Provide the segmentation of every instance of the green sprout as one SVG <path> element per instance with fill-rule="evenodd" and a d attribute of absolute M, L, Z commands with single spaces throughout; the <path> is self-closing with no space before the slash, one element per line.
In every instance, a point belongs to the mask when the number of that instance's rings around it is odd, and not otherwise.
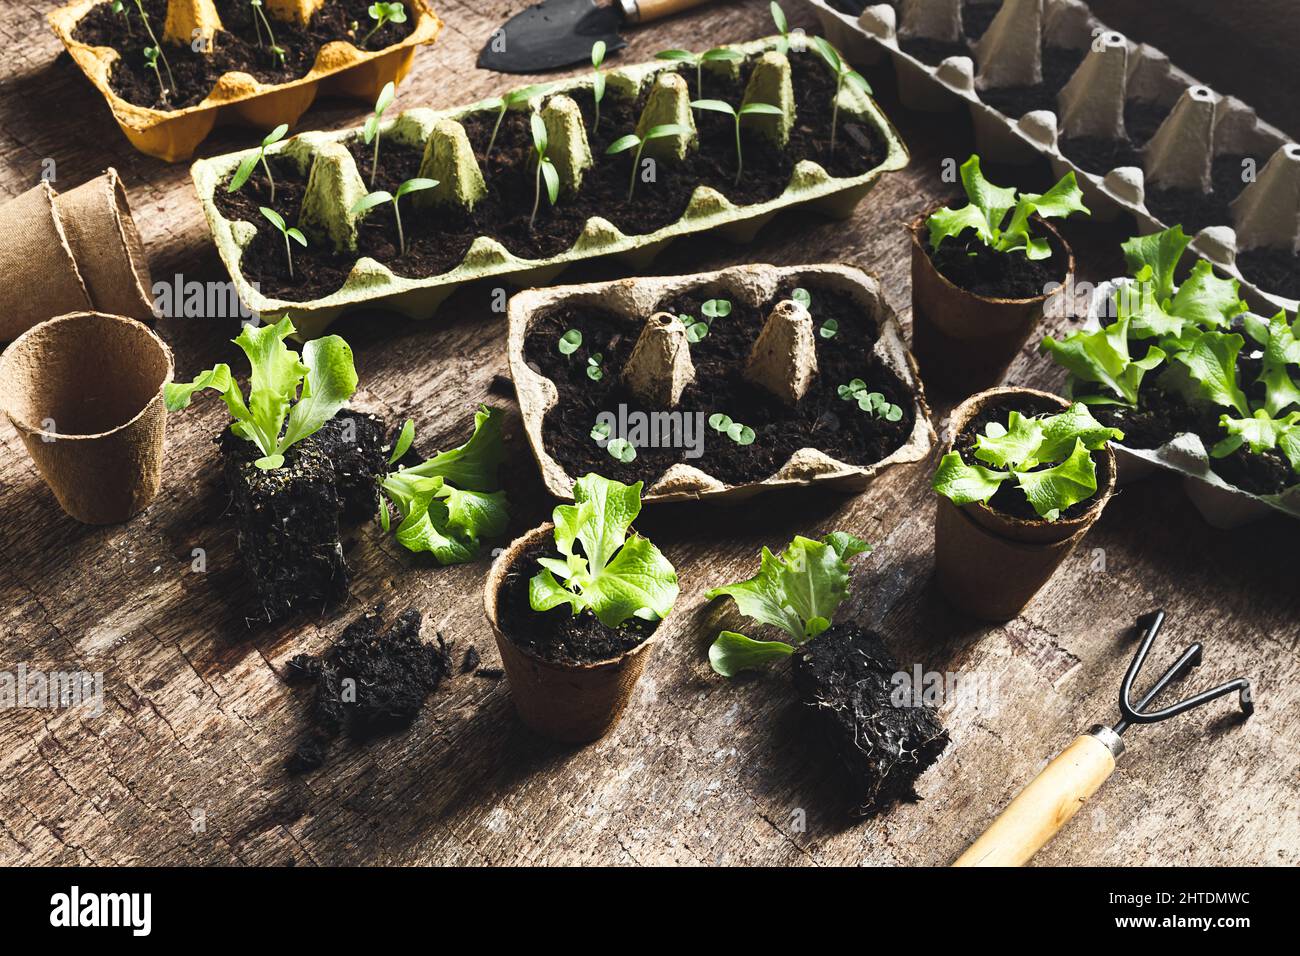
<path fill-rule="evenodd" d="M 593 81 L 594 117 L 592 128 L 593 135 L 599 127 L 601 102 L 605 93 L 606 81 L 604 73 L 599 69 L 603 62 L 606 52 L 606 43 L 602 40 L 598 40 L 593 44 L 591 52 L 591 62 L 594 70 Z"/>
<path fill-rule="evenodd" d="M 590 435 L 593 441 L 598 442 L 608 440 L 611 433 L 611 426 L 608 422 L 598 421 L 591 430 Z"/>
<path fill-rule="evenodd" d="M 801 305 L 806 309 L 810 309 L 812 300 L 810 293 L 804 288 L 800 287 L 792 290 L 790 294 L 790 299 L 795 302 Z"/>
<path fill-rule="evenodd" d="M 283 217 L 273 209 L 264 206 L 259 208 L 262 215 L 284 236 L 288 266 L 288 273 L 291 281 L 293 277 L 293 270 L 290 240 L 296 241 L 305 248 L 308 242 L 300 229 L 288 227 Z"/>
<path fill-rule="evenodd" d="M 415 178 L 401 183 L 394 194 L 382 190 L 369 193 L 358 201 L 351 211 L 353 215 L 358 215 L 370 209 L 387 202 L 392 202 L 399 241 L 399 255 L 404 256 L 406 252 L 405 238 L 400 214 L 399 203 L 400 199 L 407 194 L 432 188 L 438 185 L 438 181 L 427 178 Z"/>
<path fill-rule="evenodd" d="M 630 463 L 636 459 L 637 455 L 636 448 L 627 440 L 623 438 L 616 438 L 608 442 L 606 449 L 612 457 L 625 464 Z"/>
<path fill-rule="evenodd" d="M 286 68 L 286 61 L 287 51 L 282 47 L 278 45 L 272 44 L 269 48 L 274 58 L 279 61 L 281 69 Z"/>
<path fill-rule="evenodd" d="M 146 64 L 152 68 L 156 75 L 160 90 L 160 96 L 164 101 L 168 95 L 168 91 L 164 83 L 158 66 L 160 51 L 158 47 L 150 46 L 145 46 L 143 53 Z"/>
<path fill-rule="evenodd" d="M 379 124 L 383 114 L 393 101 L 395 97 L 395 85 L 391 80 L 382 89 L 375 104 L 374 111 L 367 119 L 363 129 L 363 140 L 367 145 L 374 141 L 374 148 L 371 173 L 369 185 L 373 188 L 377 174 L 380 139 Z"/>
<path fill-rule="evenodd" d="M 776 45 L 777 51 L 783 54 L 788 54 L 792 47 L 787 19 L 782 8 L 775 0 L 771 0 L 770 7 L 771 16 L 780 35 Z"/>
<path fill-rule="evenodd" d="M 121 16 L 123 20 L 128 37 L 132 35 L 131 25 L 129 15 L 123 0 L 113 0 L 110 8 L 112 12 Z"/>
<path fill-rule="evenodd" d="M 569 356 L 573 354 L 581 347 L 583 340 L 582 333 L 576 329 L 570 329 L 561 335 L 557 343 L 557 349 L 562 355 Z"/>
<path fill-rule="evenodd" d="M 711 299 L 704 302 L 701 307 L 701 311 L 706 319 L 702 321 L 695 321 L 693 317 L 684 315 L 680 317 L 682 321 L 687 327 L 687 338 L 690 343 L 695 344 L 707 337 L 714 319 L 729 316 L 732 310 L 731 301 L 724 299 Z"/>
<path fill-rule="evenodd" d="M 268 38 L 268 44 L 273 52 L 278 49 L 269 20 L 265 14 L 263 0 L 248 0 L 254 12 L 253 18 L 258 46 L 262 46 L 262 28 L 264 25 Z"/>
<path fill-rule="evenodd" d="M 739 61 L 744 59 L 744 55 L 733 49 L 726 47 L 717 47 L 700 54 L 695 54 L 685 50 L 677 49 L 662 51 L 656 54 L 656 59 L 678 62 L 695 69 L 697 84 L 697 96 L 702 96 L 702 65 L 707 62 L 730 61 Z"/>
<path fill-rule="evenodd" d="M 376 32 L 389 23 L 401 24 L 406 22 L 407 15 L 403 4 L 399 2 L 375 2 L 368 7 L 368 14 L 375 24 L 361 40 L 363 47 Z"/>
<path fill-rule="evenodd" d="M 604 371 L 602 367 L 603 357 L 602 353 L 596 353 L 588 357 L 588 364 L 585 372 L 590 380 L 597 382 L 602 380 L 604 376 Z"/>
<path fill-rule="evenodd" d="M 838 333 L 839 329 L 838 322 L 832 318 L 824 321 L 819 327 L 819 335 L 824 339 L 831 339 Z"/>
<path fill-rule="evenodd" d="M 529 221 L 530 232 L 534 227 L 536 217 L 540 204 L 542 180 L 545 180 L 547 197 L 553 207 L 558 199 L 560 186 L 558 173 L 553 163 L 546 155 L 549 144 L 545 124 L 539 113 L 533 112 L 530 116 L 530 130 L 533 141 L 533 152 L 536 164 L 535 187 L 535 198 Z"/>
<path fill-rule="evenodd" d="M 855 378 L 846 385 L 840 385 L 836 392 L 842 400 L 856 402 L 860 408 L 875 417 L 892 422 L 900 421 L 903 416 L 903 408 L 889 402 L 882 393 L 871 391 L 863 380 Z"/>
<path fill-rule="evenodd" d="M 146 31 L 151 41 L 155 60 L 160 58 L 167 73 L 169 88 L 175 89 L 176 84 L 165 54 L 153 31 L 147 15 L 143 6 L 143 0 L 134 0 L 136 7 Z M 157 67 L 155 62 L 149 62 L 157 74 Z M 150 60 L 148 48 L 145 49 L 146 60 Z"/>
<path fill-rule="evenodd" d="M 835 76 L 836 80 L 835 91 L 833 95 L 830 152 L 834 153 L 837 131 L 839 101 L 841 90 L 846 82 L 868 95 L 872 93 L 871 87 L 861 75 L 850 68 L 833 46 L 822 37 L 814 36 L 812 40 L 817 51 Z"/>
<path fill-rule="evenodd" d="M 270 168 L 266 159 L 266 149 L 281 140 L 288 131 L 288 124 L 281 124 L 269 133 L 262 141 L 257 151 L 246 157 L 240 164 L 227 187 L 227 191 L 232 193 L 238 191 L 249 179 L 256 165 L 260 162 L 266 175 L 270 190 L 269 199 L 273 204 L 275 200 L 275 185 Z"/>
<path fill-rule="evenodd" d="M 714 413 L 708 417 L 708 425 L 719 433 L 724 434 L 738 445 L 747 446 L 754 442 L 756 435 L 751 427 L 735 421 L 723 413 Z"/>
<path fill-rule="evenodd" d="M 549 90 L 553 84 L 536 84 L 514 90 L 502 96 L 485 101 L 483 105 L 485 109 L 493 109 L 498 112 L 484 157 L 485 161 L 490 157 L 502 123 L 508 110 L 526 102 L 534 96 L 539 95 Z"/>
<path fill-rule="evenodd" d="M 679 135 L 688 135 L 689 129 L 679 124 L 662 124 L 649 129 L 644 137 L 639 137 L 634 133 L 623 136 L 612 143 L 606 150 L 606 155 L 612 155 L 635 148 L 627 197 L 627 201 L 631 203 L 643 149 L 647 142 L 660 138 Z"/>
<path fill-rule="evenodd" d="M 755 102 L 743 105 L 738 111 L 724 101 L 711 99 L 695 100 L 690 105 L 696 109 L 702 109 L 729 115 L 734 119 L 735 133 L 735 143 L 737 154 L 737 167 L 735 183 L 739 184 L 743 168 L 743 159 L 741 149 L 741 134 L 740 125 L 743 117 L 754 114 L 781 115 L 781 109 L 768 103 Z"/>

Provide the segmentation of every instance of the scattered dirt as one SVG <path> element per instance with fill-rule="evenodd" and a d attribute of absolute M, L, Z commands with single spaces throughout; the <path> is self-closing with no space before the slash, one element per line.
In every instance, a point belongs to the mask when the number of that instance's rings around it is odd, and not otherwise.
<path fill-rule="evenodd" d="M 287 763 L 293 773 L 316 769 L 324 763 L 332 741 L 346 730 L 353 739 L 364 741 L 408 728 L 418 715 L 425 699 L 451 671 L 450 656 L 442 633 L 437 633 L 437 644 L 420 642 L 421 614 L 412 608 L 403 612 L 385 632 L 383 625 L 383 605 L 353 621 L 325 654 L 318 658 L 303 654 L 290 660 L 287 680 L 316 682 L 310 721 L 311 728 Z"/>
<path fill-rule="evenodd" d="M 542 429 L 547 451 L 574 477 L 593 471 L 624 482 L 643 480 L 652 485 L 673 463 L 686 462 L 727 483 L 742 483 L 772 476 L 799 448 L 814 447 L 846 463 L 864 465 L 879 461 L 903 445 L 913 426 L 912 395 L 900 378 L 869 352 L 879 336 L 875 322 L 847 295 L 818 285 L 811 277 L 806 281 L 815 326 L 834 318 L 840 328 L 833 338 L 816 337 L 818 372 L 807 394 L 793 409 L 742 376 L 750 350 L 774 304 L 789 296 L 793 284 L 779 290 L 777 296 L 755 309 L 740 303 L 722 287 L 702 289 L 659 306 L 668 312 L 702 318 L 701 303 L 713 297 L 732 298 L 732 314 L 714 320 L 708 336 L 690 347 L 696 377 L 683 393 L 677 410 L 703 418 L 703 455 L 690 459 L 685 447 L 639 447 L 636 460 L 624 464 L 594 442 L 590 434 L 599 413 L 620 408 L 650 414 L 658 410 L 645 407 L 623 386 L 620 375 L 640 332 L 642 323 L 590 308 L 566 308 L 538 318 L 525 338 L 524 357 L 533 369 L 556 384 L 560 400 L 547 414 Z M 872 415 L 838 396 L 838 387 L 858 377 L 905 412 L 896 423 Z M 742 446 L 707 426 L 707 418 L 718 411 L 754 429 L 756 441 Z M 584 344 L 571 356 L 560 355 L 555 343 L 568 329 L 581 330 Z M 585 374 L 589 357 L 600 353 L 605 377 L 595 383 Z"/>
<path fill-rule="evenodd" d="M 266 472 L 253 465 L 260 454 L 256 446 L 225 429 L 216 440 L 221 449 L 224 478 L 230 492 L 243 568 L 259 604 L 249 618 L 273 621 L 300 607 L 336 603 L 347 597 L 349 580 L 339 536 L 340 517 L 354 523 L 374 516 L 378 501 L 374 481 L 386 466 L 382 452 L 384 423 L 373 417 L 342 412 L 313 435 L 288 449 L 284 467 Z"/>
<path fill-rule="evenodd" d="M 116 49 L 120 55 L 110 74 L 110 87 L 118 96 L 135 105 L 170 111 L 196 105 L 206 98 L 222 75 L 232 71 L 242 71 L 267 84 L 283 83 L 305 76 L 314 66 L 319 49 L 328 42 L 342 40 L 371 52 L 398 43 L 413 31 L 416 19 L 409 8 L 406 24 L 387 23 L 363 45 L 360 41 L 374 24 L 367 12 L 372 0 L 327 0 L 305 26 L 278 20 L 267 9 L 276 44 L 286 52 L 283 63 L 272 52 L 260 20 L 254 20 L 254 8 L 245 0 L 214 0 L 224 29 L 215 33 L 212 51 L 200 54 L 188 46 L 163 42 L 163 51 L 176 86 L 166 97 L 160 92 L 159 77 L 144 59 L 144 48 L 153 45 L 133 0 L 125 0 L 126 16 L 113 12 L 111 2 L 98 3 L 79 21 L 73 35 L 79 42 Z M 165 23 L 167 0 L 143 0 L 153 34 L 161 40 Z M 158 63 L 162 83 L 170 86 L 168 71 L 160 58 Z"/>
<path fill-rule="evenodd" d="M 1031 417 L 1058 414 L 1061 410 L 1044 399 L 1033 396 L 1019 396 L 990 404 L 970 420 L 955 440 L 954 448 L 967 464 L 989 466 L 974 456 L 976 438 L 984 432 L 987 425 L 992 422 L 1005 426 L 1012 410 Z M 1000 513 L 1030 521 L 1041 520 L 1018 485 L 1011 480 L 1003 483 L 987 504 Z M 1097 470 L 1098 487 L 1104 486 L 1108 459 L 1099 451 L 1091 454 Z M 1086 512 L 1095 498 L 1095 494 L 1062 512 L 1062 517 L 1075 518 Z M 1042 470 L 1052 466 L 1051 462 L 1032 470 Z"/>
<path fill-rule="evenodd" d="M 971 293 L 985 297 L 1023 299 L 1042 295 L 1049 283 L 1062 283 L 1067 275 L 1068 256 L 1060 239 L 1043 229 L 1036 217 L 1031 222 L 1030 234 L 1047 239 L 1052 250 L 1052 256 L 1041 260 L 1030 260 L 1022 252 L 1002 253 L 994 250 L 975 237 L 970 229 L 960 236 L 944 239 L 937 250 L 930 248 L 927 231 L 922 233 L 923 246 L 938 271 L 953 284 Z M 954 199 L 950 206 L 965 205 L 964 200 Z"/>
<path fill-rule="evenodd" d="M 1300 299 L 1300 257 L 1286 249 L 1268 248 L 1258 248 L 1239 251 L 1236 262 L 1241 273 L 1254 284 L 1266 291 L 1294 299 Z"/>
<path fill-rule="evenodd" d="M 903 669 L 889 653 L 880 634 L 849 623 L 835 625 L 795 651 L 793 658 L 794 683 L 802 703 L 812 711 L 845 769 L 855 816 L 874 816 L 900 801 L 917 801 L 915 779 L 936 762 L 951 741 L 933 708 L 922 706 L 897 706 L 893 676 Z"/>
<path fill-rule="evenodd" d="M 488 193 L 471 212 L 416 215 L 407 198 L 402 209 L 408 249 L 401 256 L 392 206 L 377 207 L 361 224 L 357 255 L 337 255 L 323 245 L 294 250 L 294 277 L 290 280 L 283 240 L 262 218 L 258 206 L 271 205 L 295 223 L 307 178 L 285 160 L 272 165 L 277 197 L 271 204 L 268 184 L 261 167 L 236 195 L 219 188 L 215 199 L 223 217 L 257 224 L 258 234 L 243 256 L 243 271 L 265 294 L 303 302 L 339 289 L 359 255 L 374 258 L 407 278 L 440 275 L 459 265 L 475 236 L 493 236 L 515 255 L 532 259 L 554 256 L 570 248 L 592 216 L 602 216 L 628 235 L 647 234 L 679 220 L 699 184 L 712 186 L 740 206 L 769 201 L 783 192 L 799 159 L 814 159 L 836 177 L 855 177 L 880 164 L 887 148 L 877 129 L 841 119 L 834 152 L 829 149 L 830 105 L 835 86 L 825 66 L 812 52 L 791 57 L 797 119 L 787 148 L 780 151 L 742 125 L 743 176 L 737 185 L 733 120 L 720 114 L 697 110 L 696 117 L 702 146 L 681 165 L 658 163 L 655 182 L 638 182 L 631 202 L 626 201 L 633 154 L 604 155 L 608 145 L 634 128 L 646 95 L 634 102 L 608 94 L 601 106 L 600 124 L 593 135 L 594 109 L 589 94 L 578 94 L 595 160 L 577 193 L 562 196 L 553 208 L 543 194 L 535 222 L 529 226 L 537 185 L 527 115 L 511 110 L 502 123 L 490 156 L 486 156 L 496 112 L 471 114 L 463 121 L 488 185 Z M 379 169 L 372 187 L 394 192 L 398 184 L 418 175 L 423 148 L 381 139 Z M 705 73 L 705 96 L 739 103 L 752 63 L 745 63 L 738 83 Z M 371 183 L 373 147 L 358 141 L 349 145 L 364 179 Z M 694 71 L 685 74 L 694 94 Z"/>
<path fill-rule="evenodd" d="M 552 542 L 535 544 L 524 550 L 504 576 L 499 606 L 500 626 L 503 633 L 518 646 L 544 660 L 562 663 L 592 663 L 616 658 L 647 640 L 655 631 L 659 623 L 633 618 L 616 628 L 607 628 L 589 611 L 574 616 L 566 606 L 544 612 L 533 611 L 529 602 L 529 580 L 541 570 L 537 558 L 557 555 Z M 483 669 L 477 673 L 488 676 Z"/>

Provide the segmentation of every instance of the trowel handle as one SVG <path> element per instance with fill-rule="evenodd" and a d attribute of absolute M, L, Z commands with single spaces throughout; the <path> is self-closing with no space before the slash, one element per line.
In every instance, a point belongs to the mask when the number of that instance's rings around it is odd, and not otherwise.
<path fill-rule="evenodd" d="M 620 0 L 625 22 L 632 24 L 649 22 L 702 5 L 710 0 Z"/>
<path fill-rule="evenodd" d="M 959 867 L 986 866 L 1020 866 L 1027 862 L 1068 821 L 1114 770 L 1116 752 L 1123 750 L 1118 737 L 1109 727 L 1096 727 L 1078 737 L 1037 775 L 1003 811 L 993 823 L 952 865 Z"/>

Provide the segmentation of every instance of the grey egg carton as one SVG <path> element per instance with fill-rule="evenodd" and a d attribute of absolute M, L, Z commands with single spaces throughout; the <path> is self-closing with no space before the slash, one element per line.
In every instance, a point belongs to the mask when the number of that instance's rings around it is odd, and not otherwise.
<path fill-rule="evenodd" d="M 460 264 L 443 274 L 417 278 L 400 277 L 374 258 L 359 256 L 341 289 L 307 302 L 265 296 L 241 270 L 242 253 L 265 223 L 227 220 L 216 207 L 214 196 L 252 149 L 195 161 L 191 175 L 218 251 L 243 303 L 259 314 L 290 315 L 301 339 L 315 337 L 346 312 L 359 307 L 389 309 L 413 318 L 429 317 L 458 286 L 493 276 L 519 287 L 547 284 L 575 261 L 610 256 L 641 272 L 674 238 L 708 231 L 733 242 L 748 243 L 780 210 L 805 205 L 833 218 L 847 218 L 884 173 L 905 167 L 909 158 L 905 145 L 873 99 L 847 84 L 838 97 L 841 125 L 849 116 L 876 129 L 887 151 L 881 163 L 854 177 L 835 177 L 811 160 L 798 161 L 785 191 L 768 201 L 738 207 L 711 186 L 698 186 L 680 220 L 648 234 L 626 235 L 601 216 L 592 216 L 571 248 L 544 259 L 521 259 L 492 237 L 477 236 Z M 316 230 L 337 246 L 349 227 L 355 236 L 355 215 L 346 211 L 365 191 L 355 164 L 345 146 L 362 138 L 361 126 L 334 132 L 308 132 L 273 145 L 267 153 L 287 157 L 310 179 L 307 192 L 322 201 L 313 203 L 312 215 L 321 220 Z M 562 178 L 568 184 L 573 166 L 564 162 L 588 148 L 575 102 L 564 94 L 591 89 L 591 74 L 554 83 L 511 109 L 542 110 Z M 409 109 L 380 125 L 381 135 L 406 144 L 427 147 L 436 127 L 444 129 L 473 113 L 497 108 L 491 100 L 449 110 Z M 644 88 L 671 85 L 666 74 L 676 75 L 677 65 L 663 61 L 623 66 L 606 72 L 608 95 L 635 96 Z M 475 176 L 482 187 L 477 164 L 462 128 L 453 151 L 453 176 L 434 176 L 455 190 Z M 779 37 L 731 45 L 750 57 L 774 56 Z M 684 83 L 663 100 L 678 100 L 672 121 L 694 126 Z M 319 193 L 312 193 L 320 158 L 329 157 Z M 709 64 L 710 69 L 727 70 L 727 64 Z M 551 113 L 557 113 L 558 129 L 552 128 Z"/>
<path fill-rule="evenodd" d="M 1240 273 L 1238 253 L 1259 248 L 1300 254 L 1300 146 L 1257 117 L 1252 108 L 1237 98 L 1217 94 L 1180 69 L 1155 47 L 1131 42 L 1096 19 L 1082 0 L 1006 0 L 974 48 L 980 63 L 967 56 L 951 56 L 932 67 L 899 48 L 899 37 L 956 42 L 962 35 L 962 0 L 904 0 L 867 6 L 857 18 L 837 11 L 824 0 L 801 0 L 819 20 L 826 36 L 853 60 L 867 65 L 892 60 L 902 103 L 910 109 L 941 111 L 968 106 L 978 154 L 989 159 L 1019 164 L 1044 156 L 1058 178 L 1073 169 L 1094 217 L 1107 221 L 1127 212 L 1134 216 L 1145 234 L 1176 224 L 1163 222 L 1146 207 L 1147 187 L 1208 189 L 1214 156 L 1232 154 L 1269 157 L 1230 205 L 1232 222 L 1207 226 L 1196 233 L 1191 249 L 1242 282 L 1244 297 L 1256 308 L 1297 310 L 1297 300 L 1258 286 Z M 1060 152 L 1062 136 L 1122 137 L 1125 103 L 1140 100 L 1167 106 L 1169 114 L 1142 149 L 1142 166 L 1120 166 L 1100 175 L 1083 170 Z M 1058 110 L 1034 110 L 1014 121 L 981 99 L 982 90 L 1031 84 L 1041 77 L 1041 44 L 1089 52 L 1057 97 Z"/>
<path fill-rule="evenodd" d="M 849 492 L 862 491 L 879 473 L 891 465 L 924 460 L 936 439 L 917 366 L 906 346 L 898 320 L 875 278 L 852 266 L 833 264 L 778 266 L 756 264 L 691 275 L 660 278 L 638 278 L 520 291 L 508 303 L 508 359 L 528 440 L 548 491 L 558 498 L 572 500 L 576 475 L 571 475 L 546 451 L 544 419 L 560 398 L 553 382 L 533 369 L 525 358 L 525 339 L 535 319 L 564 305 L 584 305 L 627 317 L 630 324 L 650 318 L 666 304 L 686 293 L 704 288 L 754 307 L 771 299 L 785 280 L 816 279 L 817 284 L 850 294 L 877 323 L 878 337 L 872 350 L 912 394 L 913 428 L 904 444 L 882 460 L 861 466 L 842 462 L 815 448 L 798 449 L 771 477 L 739 484 L 727 483 L 690 464 L 678 462 L 645 489 L 642 499 L 648 503 L 705 499 L 716 501 L 746 499 L 762 492 L 811 485 Z"/>
<path fill-rule="evenodd" d="M 1228 529 L 1242 526 L 1277 512 L 1300 518 L 1300 476 L 1296 484 L 1276 495 L 1256 495 L 1230 484 L 1212 470 L 1208 450 L 1198 434 L 1181 433 L 1156 449 L 1138 449 L 1113 442 L 1119 468 L 1118 481 L 1122 484 L 1141 479 L 1162 468 L 1183 475 L 1185 492 L 1204 519 L 1214 527 Z M 1107 306 L 1117 288 L 1131 283 L 1131 279 L 1123 277 L 1102 282 L 1096 287 L 1090 300 L 1084 327 L 1085 331 L 1095 331 L 1101 327 L 1101 310 Z"/>

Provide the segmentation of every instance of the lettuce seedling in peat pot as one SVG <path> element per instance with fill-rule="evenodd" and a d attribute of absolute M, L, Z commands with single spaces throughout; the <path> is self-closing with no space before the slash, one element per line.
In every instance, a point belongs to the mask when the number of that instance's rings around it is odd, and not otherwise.
<path fill-rule="evenodd" d="M 168 410 L 186 409 L 197 391 L 209 389 L 220 393 L 234 421 L 219 439 L 223 473 L 237 527 L 239 553 L 258 604 L 253 616 L 273 621 L 299 606 L 340 600 L 347 596 L 348 576 L 339 535 L 340 520 L 361 521 L 373 516 L 377 502 L 374 485 L 384 474 L 384 423 L 375 417 L 342 410 L 358 386 L 351 349 L 339 336 L 326 336 L 307 343 L 301 355 L 285 346 L 294 326 L 287 317 L 274 325 L 246 326 L 234 341 L 248 359 L 250 370 L 247 398 L 224 362 L 185 383 L 168 384 L 163 394 Z"/>
<path fill-rule="evenodd" d="M 1014 188 L 995 186 L 983 177 L 978 156 L 971 156 L 960 168 L 968 205 L 958 208 L 942 207 L 919 215 L 908 225 L 912 241 L 913 349 L 928 388 L 951 394 L 965 394 L 998 380 L 1022 346 L 1052 300 L 1059 299 L 1075 268 L 1069 245 L 1046 220 L 1087 211 L 1072 171 L 1043 194 L 1018 193 Z"/>
<path fill-rule="evenodd" d="M 496 559 L 485 583 L 485 608 L 501 654 L 515 704 L 524 722 L 542 734 L 566 742 L 586 742 L 604 735 L 616 725 L 645 664 L 661 621 L 669 614 L 679 594 L 677 575 L 670 562 L 651 542 L 630 530 L 641 509 L 641 483 L 627 485 L 591 473 L 576 481 L 573 504 L 557 506 L 552 521 L 517 540 Z"/>
<path fill-rule="evenodd" d="M 931 483 L 939 496 L 936 524 L 936 575 L 941 590 L 955 607 L 982 620 L 1003 621 L 1016 617 L 1071 552 L 1100 514 L 1115 485 L 1116 465 L 1110 442 L 1122 440 L 1124 434 L 1099 422 L 1082 402 L 1071 403 L 1048 393 L 1022 388 L 997 388 L 975 395 L 954 409 L 949 425 L 949 442 Z"/>
<path fill-rule="evenodd" d="M 504 533 L 509 519 L 506 495 L 500 488 L 498 473 L 504 455 L 501 411 L 481 406 L 475 415 L 474 431 L 466 443 L 414 465 L 399 467 L 383 475 L 379 485 L 383 496 L 379 505 L 380 523 L 386 532 L 391 528 L 390 502 L 400 519 L 395 532 L 397 541 L 412 552 L 428 552 L 440 566 L 467 562 L 479 556 L 481 538 L 494 538 Z M 405 422 L 388 460 L 389 468 L 404 460 L 415 438 L 413 421 Z"/>
<path fill-rule="evenodd" d="M 268 202 L 275 203 L 275 185 L 271 170 L 266 158 L 266 149 L 283 139 L 289 128 L 287 124 L 280 124 L 264 138 L 256 152 L 252 153 L 242 161 L 227 186 L 227 192 L 237 192 L 247 182 L 256 166 L 260 163 L 267 178 L 269 193 Z"/>
<path fill-rule="evenodd" d="M 836 753 L 845 772 L 854 814 L 875 814 L 902 800 L 916 799 L 915 780 L 936 761 L 950 740 L 933 710 L 919 701 L 899 703 L 894 675 L 904 670 L 888 651 L 881 635 L 850 622 L 831 624 L 836 611 L 848 594 L 852 557 L 870 552 L 870 546 L 848 533 L 835 532 L 818 541 L 797 535 L 779 556 L 763 547 L 759 571 L 753 578 L 707 591 L 706 598 L 731 597 L 741 613 L 762 625 L 774 626 L 786 634 L 790 640 L 756 640 L 734 631 L 722 630 L 708 651 L 711 668 L 724 677 L 764 668 L 779 660 L 792 659 L 794 683 L 802 704 L 810 709 Z"/>

